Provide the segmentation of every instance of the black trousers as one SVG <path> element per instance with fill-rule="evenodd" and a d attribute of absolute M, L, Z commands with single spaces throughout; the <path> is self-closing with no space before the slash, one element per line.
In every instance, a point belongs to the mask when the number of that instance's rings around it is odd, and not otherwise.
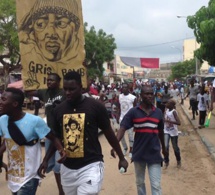
<path fill-rule="evenodd" d="M 198 101 L 194 99 L 190 99 L 190 105 L 193 111 L 197 111 L 198 109 Z"/>
<path fill-rule="evenodd" d="M 199 125 L 204 125 L 206 116 L 206 111 L 199 111 Z"/>

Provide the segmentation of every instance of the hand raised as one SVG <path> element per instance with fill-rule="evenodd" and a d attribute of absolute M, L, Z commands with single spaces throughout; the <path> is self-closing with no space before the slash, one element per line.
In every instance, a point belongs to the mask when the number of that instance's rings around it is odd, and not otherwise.
<path fill-rule="evenodd" d="M 28 71 L 28 78 L 25 82 L 25 84 L 27 88 L 30 87 L 35 86 L 36 89 L 38 89 L 40 85 L 40 84 L 37 79 L 36 74 L 35 72 Z"/>

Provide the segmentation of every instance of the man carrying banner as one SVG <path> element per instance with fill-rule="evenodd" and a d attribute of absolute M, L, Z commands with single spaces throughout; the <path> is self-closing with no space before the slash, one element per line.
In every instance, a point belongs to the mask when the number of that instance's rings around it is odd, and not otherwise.
<path fill-rule="evenodd" d="M 53 110 L 56 106 L 58 104 L 63 100 L 63 97 L 64 93 L 62 89 L 60 89 L 60 83 L 61 79 L 58 74 L 54 73 L 48 75 L 47 84 L 47 89 L 40 89 L 36 91 L 28 91 L 25 93 L 29 96 L 33 96 L 37 97 L 42 101 L 44 102 L 46 119 L 48 125 L 52 130 L 53 128 L 53 118 L 52 113 L 53 115 Z M 57 152 L 56 152 L 49 161 L 49 166 L 47 170 L 48 173 L 52 170 L 53 170 L 57 184 L 59 192 L 59 195 L 63 195 L 64 193 L 61 185 L 60 176 L 60 164 L 55 160 L 59 158 L 59 156 Z M 45 145 L 46 149 L 47 150 L 50 144 L 50 142 L 47 138 L 45 141 Z"/>

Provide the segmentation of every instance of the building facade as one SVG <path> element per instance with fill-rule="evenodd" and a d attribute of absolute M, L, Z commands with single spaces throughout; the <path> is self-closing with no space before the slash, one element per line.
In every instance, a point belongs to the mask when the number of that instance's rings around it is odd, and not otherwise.
<path fill-rule="evenodd" d="M 195 39 L 186 39 L 185 41 L 184 39 L 183 48 L 183 61 L 193 59 L 194 57 L 194 51 L 200 47 L 200 44 L 197 43 Z M 199 62 L 196 58 L 196 63 L 198 74 L 207 74 L 210 67 L 210 66 L 205 60 L 201 66 Z"/>

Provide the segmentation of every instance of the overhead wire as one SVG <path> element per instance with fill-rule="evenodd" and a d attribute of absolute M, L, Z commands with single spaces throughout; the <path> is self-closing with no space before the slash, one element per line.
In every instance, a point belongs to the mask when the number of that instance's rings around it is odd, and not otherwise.
<path fill-rule="evenodd" d="M 152 47 L 164 45 L 173 43 L 178 42 L 186 40 L 184 39 L 180 39 L 178 40 L 170 41 L 162 43 L 155 44 L 149 45 L 138 46 L 130 47 L 117 47 L 117 49 L 139 49 L 143 48 Z M 192 37 L 187 37 L 186 39 L 195 38 L 193 37 L 195 36 L 190 36 Z"/>

